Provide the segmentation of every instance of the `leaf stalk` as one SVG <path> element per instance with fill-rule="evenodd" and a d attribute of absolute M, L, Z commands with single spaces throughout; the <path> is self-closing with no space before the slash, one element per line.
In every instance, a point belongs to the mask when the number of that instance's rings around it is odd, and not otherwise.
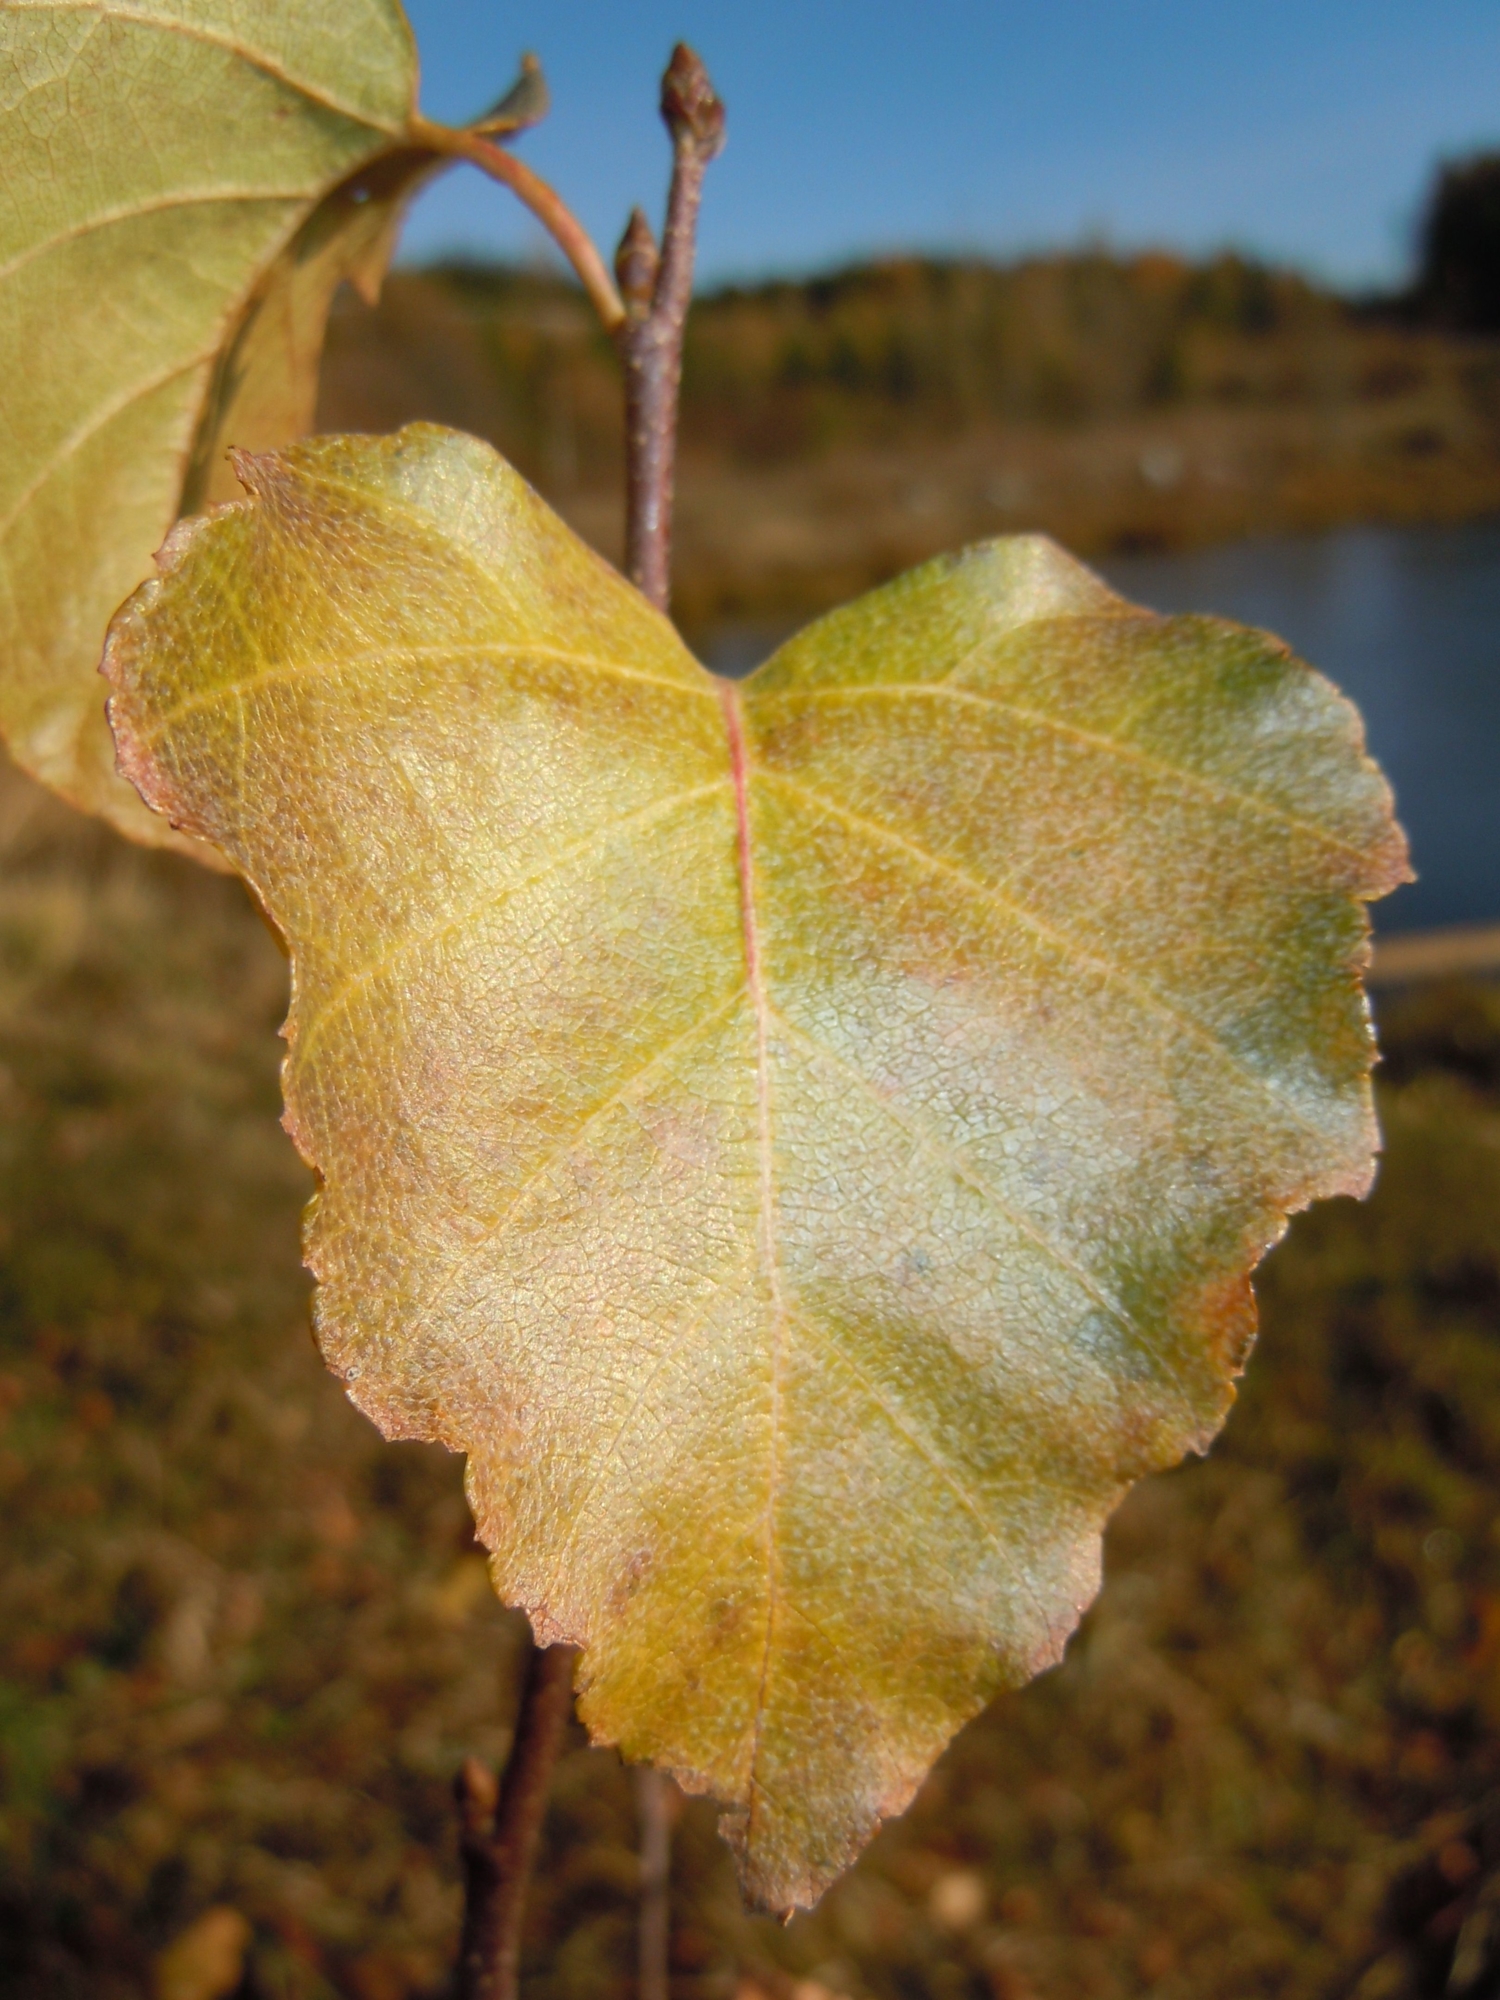
<path fill-rule="evenodd" d="M 553 188 L 525 164 L 478 129 L 448 127 L 414 113 L 408 130 L 412 143 L 448 157 L 466 159 L 513 192 L 547 229 L 573 268 L 607 332 L 614 333 L 626 317 L 625 306 L 599 252 L 583 225 Z"/>

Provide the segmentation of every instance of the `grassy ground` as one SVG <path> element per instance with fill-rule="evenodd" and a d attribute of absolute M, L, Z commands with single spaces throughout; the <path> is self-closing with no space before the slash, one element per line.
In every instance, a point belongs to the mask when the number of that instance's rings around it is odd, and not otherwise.
<path fill-rule="evenodd" d="M 274 1124 L 282 961 L 236 885 L 133 851 L 6 775 L 0 785 L 0 1428 L 0 1992 L 8 2000 L 421 1999 L 441 1993 L 459 1914 L 448 1783 L 463 1752 L 503 1757 L 517 1627 L 490 1599 L 461 1502 L 458 1463 L 435 1448 L 384 1445 L 347 1406 L 311 1350 L 295 1241 L 306 1178 Z M 707 1806 L 692 1804 L 677 1828 L 674 1958 L 679 1999 L 1039 2000 L 1489 1994 L 1500 1973 L 1488 1926 L 1500 1893 L 1500 995 L 1473 987 L 1385 1001 L 1387 1163 L 1371 1204 L 1332 1203 L 1299 1223 L 1262 1278 L 1265 1330 L 1239 1405 L 1212 1456 L 1139 1488 L 1110 1533 L 1106 1588 L 1062 1667 L 966 1730 L 918 1800 L 817 1911 L 784 1929 L 743 1915 Z M 561 1769 L 533 1911 L 528 1990 L 540 2000 L 630 1993 L 634 1873 L 630 1782 L 614 1758 L 576 1743 Z"/>

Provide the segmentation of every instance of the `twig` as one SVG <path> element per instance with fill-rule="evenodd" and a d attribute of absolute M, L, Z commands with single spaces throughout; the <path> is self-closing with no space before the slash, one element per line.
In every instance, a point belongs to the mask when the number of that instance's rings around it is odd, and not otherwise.
<path fill-rule="evenodd" d="M 569 261 L 621 355 L 626 393 L 626 572 L 657 608 L 667 610 L 670 596 L 671 523 L 683 340 L 693 278 L 697 222 L 705 168 L 724 146 L 725 110 L 698 55 L 679 42 L 662 79 L 661 111 L 673 141 L 674 162 L 663 242 L 659 253 L 645 214 L 634 209 L 617 254 L 618 289 L 588 233 L 553 188 L 478 127 L 452 128 L 413 113 L 407 132 L 412 144 L 452 157 L 467 159 L 514 192 L 547 229 Z M 497 116 L 495 129 L 519 130 L 542 114 L 546 100 L 539 69 L 529 61 L 518 86 L 498 112 L 515 103 L 518 116 Z"/>
<path fill-rule="evenodd" d="M 464 1922 L 456 1984 L 456 2000 L 516 2000 L 524 1901 L 543 1820 L 551 1776 L 571 1712 L 574 1648 L 558 1646 L 532 1650 L 516 1723 L 513 1748 L 501 1786 L 484 1763 L 467 1758 L 456 1780 L 465 1886 Z"/>
<path fill-rule="evenodd" d="M 724 109 L 697 54 L 679 42 L 662 80 L 661 112 L 673 140 L 674 164 L 663 243 L 659 256 L 648 224 L 638 208 L 632 215 L 615 262 L 626 309 L 615 334 L 624 367 L 626 401 L 626 572 L 653 604 L 666 611 L 670 599 L 671 521 L 683 339 L 692 286 L 697 221 L 704 173 L 724 142 Z"/>

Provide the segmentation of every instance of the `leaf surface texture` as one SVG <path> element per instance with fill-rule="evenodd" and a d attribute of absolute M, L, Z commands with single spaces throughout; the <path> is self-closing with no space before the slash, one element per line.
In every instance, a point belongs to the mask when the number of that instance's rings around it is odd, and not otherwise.
<path fill-rule="evenodd" d="M 1374 1152 L 1363 903 L 1405 876 L 1404 846 L 1350 706 L 1274 640 L 1221 622 L 1142 614 L 1041 538 L 999 541 L 929 565 L 810 627 L 738 690 L 705 673 L 662 619 L 483 445 L 418 426 L 390 440 L 332 439 L 243 463 L 248 500 L 181 529 L 113 634 L 107 664 L 122 762 L 153 806 L 226 851 L 255 887 L 292 951 L 286 1119 L 322 1183 L 307 1234 L 323 1353 L 389 1435 L 436 1437 L 469 1454 L 471 1497 L 501 1595 L 528 1608 L 541 1636 L 581 1643 L 581 1710 L 594 1733 L 722 1798 L 751 1893 L 776 1909 L 812 1900 L 913 1791 L 953 1732 L 995 1693 L 1053 1662 L 1098 1583 L 1101 1527 L 1129 1482 L 1209 1443 L 1254 1332 L 1250 1271 L 1295 1206 L 1369 1185 Z"/>
<path fill-rule="evenodd" d="M 97 670 L 109 616 L 150 570 L 150 557 L 180 513 L 237 491 L 223 457 L 226 442 L 255 449 L 292 440 L 309 426 L 327 308 L 341 279 L 378 283 L 407 193 L 433 162 L 404 142 L 416 81 L 415 49 L 397 0 L 304 5 L 295 0 L 0 0 L 0 364 L 12 386 L 0 410 L 0 730 L 20 763 L 69 798 L 144 841 L 174 838 L 115 773 Z"/>

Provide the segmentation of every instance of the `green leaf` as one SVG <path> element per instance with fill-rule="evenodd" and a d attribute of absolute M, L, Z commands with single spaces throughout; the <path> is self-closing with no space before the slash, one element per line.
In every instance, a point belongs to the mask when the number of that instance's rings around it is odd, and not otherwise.
<path fill-rule="evenodd" d="M 122 762 L 152 804 L 233 857 L 287 937 L 293 965 L 286 1122 L 322 1180 L 307 1237 L 324 1355 L 388 1435 L 434 1437 L 470 1454 L 470 1494 L 501 1595 L 528 1608 L 540 1637 L 583 1644 L 581 1710 L 593 1733 L 723 1799 L 751 1893 L 778 1909 L 815 1898 L 983 1702 L 1054 1661 L 1098 1582 L 1101 1526 L 1129 1482 L 1212 1439 L 1254 1331 L 1249 1272 L 1297 1205 L 1369 1185 L 1374 1152 L 1363 903 L 1405 877 L 1405 849 L 1352 708 L 1273 639 L 1216 621 L 1139 613 L 1043 539 L 1001 540 L 931 564 L 808 629 L 739 690 L 704 673 L 664 621 L 483 445 L 420 426 L 387 440 L 329 439 L 239 465 L 250 499 L 178 531 L 113 632 L 106 665 Z"/>
<path fill-rule="evenodd" d="M 115 774 L 97 669 L 109 615 L 150 570 L 150 557 L 180 513 L 236 491 L 224 460 L 225 442 L 257 449 L 291 440 L 309 427 L 326 311 L 341 279 L 378 286 L 406 197 L 434 158 L 405 140 L 417 75 L 414 46 L 397 0 L 302 4 L 297 0 L 2 0 L 0 18 L 0 365 L 10 383 L 0 464 L 0 730 L 19 762 L 76 803 L 148 842 L 172 837 Z"/>

